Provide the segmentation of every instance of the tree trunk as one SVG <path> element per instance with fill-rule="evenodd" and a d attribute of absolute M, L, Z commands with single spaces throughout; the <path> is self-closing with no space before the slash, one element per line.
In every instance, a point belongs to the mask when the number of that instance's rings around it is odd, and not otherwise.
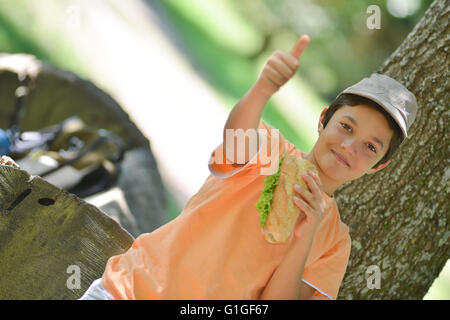
<path fill-rule="evenodd" d="M 448 220 L 450 183 L 448 126 L 449 122 L 449 30 L 449 0 L 436 0 L 406 39 L 377 72 L 390 76 L 403 84 L 416 95 L 419 108 L 416 119 L 410 130 L 410 138 L 405 141 L 384 170 L 343 185 L 335 194 L 342 220 L 349 226 L 352 239 L 352 249 L 346 273 L 339 294 L 339 299 L 422 299 L 449 258 L 450 245 L 448 238 L 450 233 Z M 376 278 L 378 273 L 380 277 L 378 284 Z"/>

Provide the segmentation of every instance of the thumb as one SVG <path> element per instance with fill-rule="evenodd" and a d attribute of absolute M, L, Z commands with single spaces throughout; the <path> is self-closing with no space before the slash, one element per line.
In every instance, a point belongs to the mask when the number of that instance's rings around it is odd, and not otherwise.
<path fill-rule="evenodd" d="M 291 55 L 297 59 L 298 61 L 306 48 L 310 40 L 309 36 L 305 34 L 303 34 L 298 40 L 291 52 Z"/>

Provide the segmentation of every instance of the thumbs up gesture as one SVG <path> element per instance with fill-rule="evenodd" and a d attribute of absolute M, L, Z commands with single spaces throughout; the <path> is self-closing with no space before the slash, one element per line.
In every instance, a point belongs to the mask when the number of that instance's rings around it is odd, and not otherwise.
<path fill-rule="evenodd" d="M 265 95 L 270 96 L 279 90 L 289 79 L 293 77 L 298 67 L 300 58 L 307 46 L 310 40 L 308 35 L 304 34 L 299 39 L 290 53 L 285 52 L 281 50 L 277 50 L 268 60 L 265 65 L 256 83 L 256 85 L 261 92 Z"/>

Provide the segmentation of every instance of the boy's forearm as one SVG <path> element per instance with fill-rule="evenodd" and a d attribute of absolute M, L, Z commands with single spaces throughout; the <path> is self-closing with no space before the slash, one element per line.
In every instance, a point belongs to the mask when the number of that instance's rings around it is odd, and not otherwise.
<path fill-rule="evenodd" d="M 301 276 L 303 275 L 305 264 L 311 248 L 313 235 L 306 237 L 301 241 L 297 241 L 294 239 L 286 255 L 273 274 L 260 297 L 263 300 L 276 300 L 280 299 L 285 300 L 298 300 L 300 296 Z"/>
<path fill-rule="evenodd" d="M 236 105 L 231 112 L 226 122 L 223 133 L 223 150 L 228 160 L 237 165 L 243 165 L 251 159 L 254 155 L 254 150 L 253 146 L 257 145 L 257 150 L 259 150 L 259 141 L 257 133 L 258 126 L 265 106 L 270 97 L 282 87 L 287 81 L 293 77 L 298 67 L 299 60 L 302 54 L 309 42 L 309 37 L 303 34 L 299 39 L 290 53 L 278 50 L 269 58 L 264 67 L 255 84 Z M 244 141 L 245 149 L 237 151 L 237 137 L 231 132 L 229 139 L 234 136 L 233 143 L 226 144 L 228 128 L 234 130 L 241 129 L 245 132 L 250 129 L 249 139 L 244 134 L 244 140 L 249 140 L 253 140 L 248 142 Z M 241 162 L 244 158 L 246 162 Z M 240 141 L 242 142 L 242 136 Z"/>
<path fill-rule="evenodd" d="M 255 84 L 242 98 L 233 108 L 226 122 L 223 132 L 224 154 L 231 154 L 231 152 L 227 152 L 226 147 L 227 147 L 226 140 L 226 130 L 231 129 L 236 130 L 241 128 L 244 132 L 249 129 L 254 129 L 256 133 L 265 105 L 270 98 L 271 97 L 261 92 L 257 84 Z M 247 143 L 247 139 L 245 139 L 245 162 L 249 161 L 255 154 L 249 154 L 249 143 Z M 234 148 L 233 155 L 234 153 L 234 159 L 227 158 L 235 163 L 237 162 L 237 139 L 236 136 L 233 144 Z M 259 147 L 259 140 L 252 142 L 257 144 L 257 151 Z M 253 137 L 250 134 L 249 137 Z M 255 135 L 256 139 L 257 135 Z"/>

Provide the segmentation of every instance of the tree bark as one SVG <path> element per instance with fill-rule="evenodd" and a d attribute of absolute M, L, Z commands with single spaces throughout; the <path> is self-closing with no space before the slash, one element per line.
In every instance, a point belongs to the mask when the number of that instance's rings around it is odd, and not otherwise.
<path fill-rule="evenodd" d="M 343 185 L 335 194 L 343 221 L 349 226 L 352 239 L 352 249 L 346 273 L 339 294 L 339 299 L 422 299 L 450 256 L 449 229 L 448 216 L 450 183 L 448 126 L 449 122 L 449 10 L 449 0 L 436 0 L 400 46 L 377 71 L 393 78 L 405 85 L 416 96 L 419 107 L 415 121 L 410 130 L 410 137 L 400 147 L 387 167 L 379 172 Z M 378 267 L 380 278 L 378 289 L 375 282 L 376 272 L 370 266 Z"/>

